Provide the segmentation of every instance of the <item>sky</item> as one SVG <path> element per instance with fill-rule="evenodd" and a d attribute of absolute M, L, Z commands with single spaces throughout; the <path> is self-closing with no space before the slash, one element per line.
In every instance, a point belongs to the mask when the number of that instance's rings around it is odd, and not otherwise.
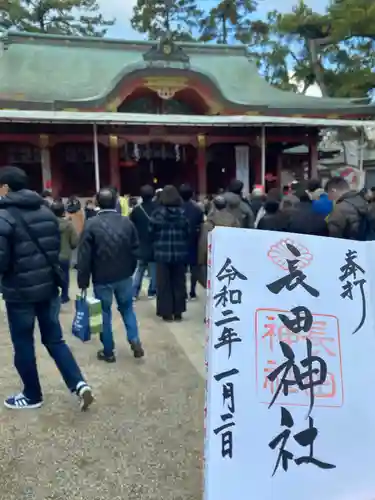
<path fill-rule="evenodd" d="M 98 0 L 104 15 L 109 18 L 116 18 L 116 23 L 108 32 L 107 36 L 113 38 L 118 38 L 135 40 L 144 38 L 144 35 L 138 33 L 133 30 L 130 23 L 130 19 L 132 15 L 133 8 L 137 0 Z M 296 4 L 298 0 L 259 0 L 259 5 L 257 14 L 261 17 L 271 10 L 279 9 L 281 13 L 291 11 L 292 7 Z M 306 3 L 316 11 L 323 11 L 327 5 L 328 0 L 306 0 Z M 322 95 L 318 86 L 312 84 L 305 94 L 318 97 Z M 207 9 L 213 4 L 212 0 L 198 0 L 199 5 Z"/>
<path fill-rule="evenodd" d="M 117 22 L 108 32 L 108 36 L 113 38 L 134 39 L 140 39 L 144 36 L 131 29 L 130 20 L 136 0 L 99 0 L 102 11 L 108 18 L 116 18 Z M 283 12 L 291 11 L 292 6 L 296 4 L 299 0 L 259 0 L 258 14 L 261 18 L 268 11 L 277 9 Z M 329 0 L 306 0 L 306 3 L 316 11 L 323 11 Z M 198 0 L 198 4 L 206 9 L 210 7 L 214 2 L 210 0 Z"/>

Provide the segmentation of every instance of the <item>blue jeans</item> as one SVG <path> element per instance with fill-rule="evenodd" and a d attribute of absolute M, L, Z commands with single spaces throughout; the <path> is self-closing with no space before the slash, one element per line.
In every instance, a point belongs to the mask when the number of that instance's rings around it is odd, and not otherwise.
<path fill-rule="evenodd" d="M 64 285 L 61 289 L 61 303 L 66 303 L 70 300 L 69 298 L 69 294 L 70 272 L 70 261 L 68 260 L 60 260 L 60 266 L 63 272 L 64 276 Z"/>
<path fill-rule="evenodd" d="M 133 277 L 133 293 L 134 297 L 138 297 L 142 286 L 143 278 L 147 268 L 148 268 L 150 277 L 149 285 L 148 290 L 148 296 L 152 297 L 156 295 L 156 263 L 149 263 L 145 261 L 140 260 L 138 263 L 137 268 Z"/>
<path fill-rule="evenodd" d="M 114 295 L 117 303 L 118 309 L 122 317 L 126 330 L 129 343 L 135 342 L 139 342 L 139 337 L 137 321 L 133 307 L 133 294 L 132 277 L 123 280 L 108 284 L 94 284 L 94 296 L 101 301 L 103 321 L 103 331 L 101 335 L 101 339 L 103 346 L 105 356 L 112 356 L 115 347 L 113 338 L 112 323 L 112 304 Z"/>
<path fill-rule="evenodd" d="M 81 372 L 74 358 L 70 349 L 64 341 L 61 326 L 59 320 L 60 298 L 56 297 L 51 300 L 37 303 L 6 303 L 7 313 L 11 337 L 14 349 L 14 363 L 24 385 L 23 393 L 33 404 L 42 401 L 42 394 L 36 362 L 34 342 L 34 333 L 35 319 L 38 320 L 42 343 L 55 362 L 69 390 L 74 392 L 78 383 L 84 380 Z"/>

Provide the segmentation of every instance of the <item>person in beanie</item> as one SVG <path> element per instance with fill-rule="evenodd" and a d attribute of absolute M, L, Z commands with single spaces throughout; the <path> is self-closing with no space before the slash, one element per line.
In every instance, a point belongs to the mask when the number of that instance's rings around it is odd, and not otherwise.
<path fill-rule="evenodd" d="M 34 342 L 34 324 L 38 321 L 42 343 L 55 362 L 69 390 L 78 396 L 82 410 L 86 410 L 93 401 L 92 391 L 86 382 L 69 348 L 64 340 L 59 319 L 60 302 L 56 267 L 59 263 L 60 243 L 60 233 L 58 221 L 50 209 L 45 206 L 43 199 L 35 192 L 27 189 L 28 179 L 24 171 L 15 167 L 2 167 L 0 171 L 0 271 L 2 277 L 2 289 L 14 351 L 14 362 L 24 386 L 21 393 L 7 398 L 4 403 L 8 409 L 34 409 L 43 406 L 43 397 L 36 362 Z"/>

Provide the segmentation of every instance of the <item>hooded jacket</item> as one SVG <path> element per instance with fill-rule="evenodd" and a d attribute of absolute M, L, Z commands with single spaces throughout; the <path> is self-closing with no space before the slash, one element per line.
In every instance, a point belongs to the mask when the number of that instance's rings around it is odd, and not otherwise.
<path fill-rule="evenodd" d="M 359 239 L 360 228 L 362 217 L 369 215 L 370 211 L 368 203 L 364 199 L 357 191 L 348 191 L 341 196 L 336 202 L 332 212 L 328 217 L 328 226 L 329 236 L 339 238 L 355 240 Z"/>
<path fill-rule="evenodd" d="M 227 210 L 235 216 L 238 220 L 240 224 L 240 227 L 247 228 L 254 228 L 254 215 L 251 208 L 249 204 L 242 199 L 240 195 L 230 192 L 224 193 L 224 197 L 227 203 Z"/>
<path fill-rule="evenodd" d="M 330 214 L 333 208 L 333 203 L 328 197 L 327 193 L 320 189 L 315 191 L 311 194 L 312 200 L 312 204 L 314 212 L 321 214 L 322 214 L 326 217 Z"/>
<path fill-rule="evenodd" d="M 76 248 L 78 244 L 78 234 L 71 220 L 67 218 L 59 218 L 60 241 L 61 241 L 59 260 L 64 261 L 70 261 L 72 254 L 72 250 Z"/>
<path fill-rule="evenodd" d="M 58 220 L 49 208 L 45 204 L 41 196 L 32 191 L 24 189 L 16 192 L 10 192 L 5 196 L 0 198 L 0 274 L 2 274 L 2 289 L 4 300 L 8 302 L 18 302 L 35 303 L 49 300 L 58 294 L 54 273 L 50 264 L 32 241 L 23 226 L 11 214 L 12 207 L 18 208 L 20 214 L 41 246 L 47 254 L 52 264 L 58 264 L 60 248 L 60 234 Z"/>

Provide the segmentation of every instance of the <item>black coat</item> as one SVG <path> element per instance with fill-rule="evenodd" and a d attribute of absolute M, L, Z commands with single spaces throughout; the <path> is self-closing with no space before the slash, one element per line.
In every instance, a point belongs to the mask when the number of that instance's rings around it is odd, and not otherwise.
<path fill-rule="evenodd" d="M 138 256 L 138 239 L 137 232 L 133 224 L 128 217 L 123 217 L 114 210 L 101 210 L 97 216 L 90 219 L 85 223 L 78 250 L 77 271 L 77 279 L 79 288 L 84 289 L 88 288 L 91 275 L 93 284 L 108 284 L 123 280 L 132 276 L 135 270 Z"/>
<path fill-rule="evenodd" d="M 278 231 L 287 232 L 289 225 L 289 218 L 288 214 L 279 210 L 274 213 L 266 213 L 260 220 L 258 224 L 258 229 L 265 230 L 274 231 Z"/>
<path fill-rule="evenodd" d="M 0 274 L 2 274 L 2 290 L 5 301 L 12 302 L 18 302 L 35 303 L 45 301 L 58 294 L 58 289 L 56 285 L 51 265 L 47 262 L 45 256 L 39 251 L 31 240 L 23 226 L 15 220 L 9 211 L 12 207 L 16 207 L 48 256 L 52 263 L 58 264 L 60 248 L 60 232 L 57 218 L 45 204 L 43 199 L 35 192 L 27 190 L 21 190 L 17 192 L 10 192 L 5 196 L 0 198 Z"/>
<path fill-rule="evenodd" d="M 189 237 L 189 248 L 188 263 L 191 265 L 197 265 L 198 261 L 198 246 L 200 233 L 201 229 L 204 219 L 204 215 L 202 210 L 194 201 L 188 201 L 184 202 L 182 207 L 185 215 L 189 223 L 190 230 Z"/>
<path fill-rule="evenodd" d="M 84 207 L 86 208 L 84 209 L 85 215 L 85 219 L 87 220 L 97 215 L 98 211 L 93 208 Z"/>
<path fill-rule="evenodd" d="M 296 207 L 290 212 L 290 217 L 288 229 L 289 232 L 294 233 L 322 236 L 328 236 L 328 228 L 324 214 L 314 212 L 312 203 L 309 201 L 302 201 L 296 205 Z"/>
<path fill-rule="evenodd" d="M 134 208 L 130 215 L 130 219 L 133 223 L 137 230 L 139 241 L 140 246 L 139 251 L 139 256 L 140 260 L 147 262 L 153 262 L 153 254 L 149 228 L 149 224 L 152 214 L 158 206 L 154 201 L 150 200 L 139 205 Z"/>

